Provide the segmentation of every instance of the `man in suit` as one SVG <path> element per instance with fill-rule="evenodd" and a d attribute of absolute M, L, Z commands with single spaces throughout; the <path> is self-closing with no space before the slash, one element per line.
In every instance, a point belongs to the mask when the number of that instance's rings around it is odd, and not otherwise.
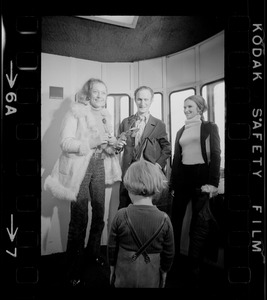
<path fill-rule="evenodd" d="M 167 160 L 171 155 L 171 147 L 166 130 L 166 125 L 160 120 L 152 116 L 149 111 L 151 105 L 153 100 L 154 94 L 153 90 L 149 87 L 145 86 L 141 86 L 135 90 L 134 96 L 137 109 L 137 113 L 126 118 L 120 124 L 118 133 L 120 137 L 117 146 L 119 151 L 123 151 L 121 168 L 122 166 L 122 178 L 131 164 L 131 163 L 140 159 L 141 157 L 157 165 L 164 172 Z M 131 202 L 122 180 L 120 187 L 120 200 L 119 209 L 128 206 Z"/>

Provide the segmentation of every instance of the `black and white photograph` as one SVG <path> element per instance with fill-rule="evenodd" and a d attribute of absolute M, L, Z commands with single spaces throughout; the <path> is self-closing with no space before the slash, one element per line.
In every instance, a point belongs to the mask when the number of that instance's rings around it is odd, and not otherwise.
<path fill-rule="evenodd" d="M 220 300 L 260 299 L 264 292 L 265 252 L 263 235 L 265 219 L 264 99 L 265 34 L 263 16 L 250 2 L 245 5 L 210 13 L 166 14 L 113 14 L 55 14 L 2 16 L 2 133 L 1 208 L 2 227 L 1 244 L 4 284 L 9 290 L 11 299 L 18 297 L 25 299 L 59 299 L 66 296 L 81 299 L 95 289 L 94 296 L 104 294 L 112 297 L 131 290 L 141 293 L 144 289 L 167 296 L 174 293 L 181 299 L 194 299 L 198 297 Z"/>
<path fill-rule="evenodd" d="M 198 290 L 202 288 L 219 299 L 224 290 L 224 176 L 225 138 L 224 21 L 223 17 L 165 16 L 48 16 L 42 18 L 41 88 L 42 138 L 42 176 L 41 251 L 45 268 L 59 267 L 55 269 L 53 284 L 64 284 L 68 286 L 131 288 L 159 287 Z M 160 256 L 146 265 L 142 251 L 131 268 L 131 256 L 156 232 L 163 214 L 167 214 L 167 221 L 155 241 L 142 250 L 150 256 Z M 136 243 L 124 218 L 124 211 L 128 212 L 135 231 L 140 239 L 140 245 Z M 148 166 L 134 164 L 143 160 L 157 166 L 155 171 Z M 157 180 L 167 183 L 163 186 L 156 186 Z M 129 176 L 130 186 L 125 183 L 125 176 Z M 130 167 L 135 167 L 132 176 Z M 52 279 L 49 275 L 47 285 Z"/>

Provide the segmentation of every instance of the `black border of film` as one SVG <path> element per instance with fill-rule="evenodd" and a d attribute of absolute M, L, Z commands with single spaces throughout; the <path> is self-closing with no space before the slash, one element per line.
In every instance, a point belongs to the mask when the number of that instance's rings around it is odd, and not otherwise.
<path fill-rule="evenodd" d="M 231 11 L 227 17 L 227 27 L 225 31 L 225 71 L 226 93 L 225 176 L 226 242 L 225 249 L 225 267 L 226 287 L 229 292 L 229 299 L 262 299 L 265 294 L 265 244 L 264 235 L 265 213 L 264 192 L 265 160 L 263 156 L 265 139 L 264 132 L 265 91 L 264 84 L 264 55 L 259 55 L 260 50 L 252 50 L 258 48 L 263 50 L 264 30 L 257 29 L 254 24 L 261 24 L 264 29 L 264 1 L 256 4 L 251 0 L 247 6 Z M 1 119 L 2 134 L 1 209 L 2 230 L 1 239 L 1 265 L 3 262 L 4 286 L 9 288 L 9 292 L 15 295 L 35 296 L 38 289 L 47 288 L 40 286 L 40 251 L 41 180 L 41 16 L 27 16 L 3 15 L 2 20 L 5 30 L 5 43 L 3 53 L 2 83 L 3 83 Z M 10 238 L 7 228 L 11 231 L 11 222 L 13 222 L 14 239 Z M 261 71 L 261 75 L 254 74 Z"/>

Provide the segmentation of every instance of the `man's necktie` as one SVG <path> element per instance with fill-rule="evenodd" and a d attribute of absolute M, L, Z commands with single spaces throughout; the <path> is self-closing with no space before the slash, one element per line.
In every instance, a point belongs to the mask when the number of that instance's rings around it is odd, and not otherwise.
<path fill-rule="evenodd" d="M 135 141 L 135 146 L 137 146 L 140 141 L 142 135 L 146 124 L 144 115 L 143 117 L 139 117 L 139 118 L 136 123 L 136 125 L 139 129 L 136 134 Z"/>

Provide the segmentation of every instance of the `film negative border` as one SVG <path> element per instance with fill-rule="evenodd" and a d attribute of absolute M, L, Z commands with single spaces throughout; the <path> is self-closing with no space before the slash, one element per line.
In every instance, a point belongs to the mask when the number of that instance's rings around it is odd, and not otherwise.
<path fill-rule="evenodd" d="M 248 197 L 248 189 L 249 181 L 247 169 L 249 164 L 249 136 L 248 113 L 248 102 L 242 101 L 240 93 L 243 89 L 248 87 L 248 63 L 244 64 L 242 60 L 247 58 L 247 51 L 240 45 L 244 45 L 243 40 L 247 40 L 248 31 L 247 16 L 231 16 L 228 21 L 229 28 L 226 32 L 226 50 L 225 63 L 226 85 L 226 114 L 227 118 L 226 123 L 226 132 L 225 150 L 226 154 L 225 179 L 225 194 L 227 206 L 227 230 L 226 234 L 227 238 L 227 246 L 225 250 L 225 267 L 227 271 L 228 286 L 229 288 L 228 294 L 239 299 L 243 299 L 249 285 L 249 280 L 246 276 L 249 269 L 248 260 L 248 245 L 241 246 L 242 234 L 246 234 L 248 230 L 248 207 L 242 211 L 237 206 L 234 210 L 231 206 L 233 202 L 241 196 Z M 244 35 L 239 35 L 241 31 Z M 239 42 L 235 42 L 237 38 Z"/>
<path fill-rule="evenodd" d="M 227 103 L 227 119 L 226 156 L 226 181 L 225 190 L 228 207 L 227 214 L 227 245 L 225 257 L 229 288 L 229 299 L 263 299 L 266 287 L 264 282 L 266 274 L 265 269 L 264 230 L 265 216 L 264 211 L 265 207 L 264 182 L 265 172 L 264 163 L 264 113 L 265 109 L 264 92 L 264 16 L 262 11 L 264 3 L 248 3 L 246 14 L 232 16 L 229 20 L 226 41 L 227 56 L 226 61 Z"/>
<path fill-rule="evenodd" d="M 266 106 L 265 101 L 266 97 L 265 88 L 265 46 L 264 42 L 265 36 L 265 19 L 263 14 L 260 10 L 260 6 L 256 7 L 252 6 L 255 11 L 250 19 L 251 23 L 249 34 L 250 40 L 250 50 L 251 98 L 250 115 L 251 137 L 251 167 L 250 180 L 251 182 L 249 191 L 251 200 L 250 215 L 250 233 L 251 239 L 249 261 L 251 277 L 251 298 L 257 298 L 266 297 L 266 264 L 265 260 L 266 252 L 266 203 L 265 180 L 266 164 L 266 160 L 264 156 L 265 138 L 265 127 L 264 129 L 265 120 Z"/>
<path fill-rule="evenodd" d="M 40 63 L 41 41 L 40 37 L 41 29 L 40 17 L 2 15 L 2 31 L 3 35 L 2 44 L 3 55 L 2 86 L 3 87 L 1 116 L 2 134 L 2 154 L 1 159 L 2 163 L 1 178 L 1 210 L 2 226 L 1 243 L 2 247 L 1 264 L 3 268 L 3 274 L 4 286 L 12 299 L 25 296 L 30 294 L 23 295 L 22 290 L 29 290 L 37 285 L 40 276 L 38 266 L 40 255 L 40 161 L 41 156 L 40 139 L 41 106 L 40 99 L 41 67 Z"/>
<path fill-rule="evenodd" d="M 265 96 L 264 91 L 264 38 L 265 29 L 263 12 L 264 8 L 264 1 L 256 4 L 251 1 L 241 14 L 237 11 L 228 18 L 228 27 L 226 31 L 226 112 L 227 116 L 226 129 L 226 215 L 227 237 L 225 259 L 226 279 L 229 290 L 229 299 L 263 299 L 264 294 L 265 264 L 264 216 L 265 205 L 264 201 L 265 161 L 263 154 L 265 142 L 264 129 Z M 39 285 L 40 272 L 39 268 L 40 250 L 40 223 L 41 201 L 40 197 L 41 155 L 40 137 L 41 107 L 40 91 L 41 77 L 40 55 L 41 51 L 41 18 L 33 16 L 20 17 L 3 15 L 2 21 L 5 31 L 5 42 L 3 56 L 3 99 L 1 113 L 2 130 L 1 215 L 2 223 L 1 246 L 1 259 L 4 266 L 5 282 L 6 287 L 15 287 L 17 291 L 10 289 L 17 296 L 27 289 L 25 296 L 33 298 Z"/>

